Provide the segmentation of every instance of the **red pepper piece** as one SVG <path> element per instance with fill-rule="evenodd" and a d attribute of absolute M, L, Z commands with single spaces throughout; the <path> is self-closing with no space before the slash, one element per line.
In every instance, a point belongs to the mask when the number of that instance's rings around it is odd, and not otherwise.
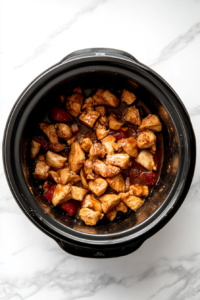
<path fill-rule="evenodd" d="M 118 140 L 125 139 L 126 137 L 126 135 L 124 131 L 120 130 L 118 131 L 116 131 L 111 134 L 111 135 L 115 137 L 117 141 Z"/>
<path fill-rule="evenodd" d="M 50 202 L 52 202 L 52 200 L 55 189 L 57 185 L 55 185 L 51 187 L 48 191 L 44 193 L 44 197 Z"/>
<path fill-rule="evenodd" d="M 156 174 L 152 172 L 148 172 L 150 173 L 143 173 L 140 175 L 143 180 L 144 180 L 146 185 L 155 185 L 156 183 Z"/>
<path fill-rule="evenodd" d="M 62 204 L 61 207 L 61 208 L 67 212 L 67 215 L 73 216 L 77 211 L 79 206 L 80 205 L 76 202 L 78 201 L 71 200 L 69 201 L 68 201 Z"/>
<path fill-rule="evenodd" d="M 59 122 L 70 122 L 72 119 L 69 114 L 65 111 L 63 111 L 63 110 L 56 107 L 53 107 L 51 113 L 51 117 L 55 120 Z"/>
<path fill-rule="evenodd" d="M 46 151 L 48 151 L 49 147 L 49 145 L 47 141 L 46 141 L 44 137 L 40 136 L 36 136 L 32 138 L 34 139 L 33 140 L 41 144 L 42 148 Z"/>

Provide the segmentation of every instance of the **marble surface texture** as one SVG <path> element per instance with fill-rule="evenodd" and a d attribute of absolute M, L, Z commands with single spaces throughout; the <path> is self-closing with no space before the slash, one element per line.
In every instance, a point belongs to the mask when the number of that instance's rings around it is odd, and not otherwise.
<path fill-rule="evenodd" d="M 0 136 L 2 140 L 6 119 L 14 103 L 21 92 L 36 76 L 74 50 L 92 47 L 108 47 L 122 49 L 134 55 L 138 60 L 151 67 L 168 81 L 180 96 L 188 111 L 196 134 L 198 149 L 200 145 L 200 94 L 199 90 L 200 70 L 200 0 L 143 0 L 139 1 L 133 0 L 76 0 L 72 1 L 66 0 L 1 0 L 0 15 Z M 63 299 L 67 300 L 86 299 L 98 300 L 103 299 L 172 300 L 200 300 L 200 294 L 200 156 L 198 152 L 195 174 L 191 188 L 182 206 L 170 222 L 160 231 L 144 243 L 139 250 L 125 257 L 103 260 L 88 259 L 71 256 L 63 252 L 56 243 L 37 229 L 24 215 L 14 200 L 8 187 L 3 171 L 2 162 L 0 162 L 0 300 L 20 300 Z"/>

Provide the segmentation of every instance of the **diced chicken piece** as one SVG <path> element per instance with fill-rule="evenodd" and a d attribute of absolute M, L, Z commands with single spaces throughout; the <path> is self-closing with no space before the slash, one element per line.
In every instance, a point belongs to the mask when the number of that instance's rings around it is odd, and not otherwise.
<path fill-rule="evenodd" d="M 76 140 L 78 136 L 76 135 L 66 141 L 68 146 L 71 146 Z"/>
<path fill-rule="evenodd" d="M 109 131 L 108 129 L 107 131 L 105 126 L 102 126 L 102 128 L 97 128 L 96 131 L 96 135 L 98 140 L 100 140 L 104 138 L 108 135 Z"/>
<path fill-rule="evenodd" d="M 115 143 L 116 139 L 114 136 L 110 135 L 108 135 L 108 136 L 101 140 L 101 142 L 105 148 L 106 149 L 106 153 L 109 154 L 113 154 L 114 152 L 113 144 Z"/>
<path fill-rule="evenodd" d="M 76 186 L 72 186 L 71 189 L 71 198 L 75 200 L 82 201 L 84 197 L 87 192 L 87 190 Z"/>
<path fill-rule="evenodd" d="M 41 144 L 33 140 L 31 142 L 30 156 L 31 158 L 35 158 L 39 152 L 40 150 Z"/>
<path fill-rule="evenodd" d="M 66 108 L 67 110 L 72 116 L 77 117 L 78 117 L 78 116 L 81 112 L 81 110 L 84 98 L 82 95 L 78 94 L 73 94 L 67 98 L 66 103 Z"/>
<path fill-rule="evenodd" d="M 156 135 L 152 132 L 148 130 L 147 130 L 145 131 L 144 131 L 138 135 L 137 144 L 138 147 L 142 149 L 146 149 L 151 147 L 155 144 L 156 140 Z"/>
<path fill-rule="evenodd" d="M 59 143 L 57 134 L 54 124 L 39 123 L 39 126 L 42 131 L 46 134 L 50 141 L 50 142 L 55 143 Z"/>
<path fill-rule="evenodd" d="M 84 138 L 81 143 L 81 147 L 85 152 L 89 152 L 89 151 L 92 146 L 92 142 L 90 138 Z"/>
<path fill-rule="evenodd" d="M 140 164 L 147 169 L 151 171 L 153 170 L 157 170 L 157 168 L 154 161 L 153 154 L 149 152 L 151 151 L 146 150 L 142 150 L 139 154 L 137 158 L 136 157 L 135 161 Z"/>
<path fill-rule="evenodd" d="M 111 178 L 107 178 L 106 180 L 111 188 L 120 193 L 123 192 L 125 192 L 125 183 L 122 175 L 120 174 L 117 175 Z"/>
<path fill-rule="evenodd" d="M 121 140 L 118 140 L 117 143 L 113 143 L 113 146 L 114 150 L 118 152 L 118 153 L 122 151 L 123 150 L 122 147 Z"/>
<path fill-rule="evenodd" d="M 83 124 L 91 128 L 93 127 L 97 119 L 99 118 L 100 114 L 99 112 L 92 110 L 88 111 L 86 111 L 82 112 L 82 113 L 79 117 L 79 118 Z"/>
<path fill-rule="evenodd" d="M 153 154 L 157 153 L 156 152 L 156 141 L 151 147 L 150 152 Z"/>
<path fill-rule="evenodd" d="M 80 176 L 78 175 L 74 172 L 69 170 L 69 168 L 65 168 L 61 170 L 60 170 L 59 174 L 60 174 L 61 183 L 65 185 L 65 184 L 70 183 L 74 184 L 75 183 L 79 181 L 80 181 Z"/>
<path fill-rule="evenodd" d="M 99 157 L 103 158 L 105 156 L 106 152 L 105 153 L 105 148 L 102 144 L 98 143 L 94 143 L 90 149 L 89 156 L 90 159 L 94 159 Z"/>
<path fill-rule="evenodd" d="M 94 163 L 94 170 L 97 175 L 101 175 L 103 177 L 112 177 L 120 173 L 120 168 L 105 164 L 105 163 L 99 160 L 96 160 Z"/>
<path fill-rule="evenodd" d="M 125 204 L 133 210 L 135 211 L 136 210 L 140 208 L 144 203 L 144 201 L 138 197 L 134 196 L 130 196 L 128 197 L 123 200 Z"/>
<path fill-rule="evenodd" d="M 97 111 L 102 115 L 100 116 L 104 116 L 106 113 L 106 107 L 104 106 L 98 106 L 94 109 Z"/>
<path fill-rule="evenodd" d="M 123 153 L 120 153 L 116 154 L 107 155 L 106 159 L 106 163 L 112 165 L 119 167 L 123 169 L 127 169 L 129 167 L 130 163 L 130 156 L 127 154 Z"/>
<path fill-rule="evenodd" d="M 65 185 L 59 184 L 57 184 L 56 188 L 55 188 L 52 200 L 52 204 L 55 206 L 59 205 L 71 199 L 71 189 L 72 185 L 70 184 Z"/>
<path fill-rule="evenodd" d="M 58 173 L 54 171 L 49 171 L 49 177 L 55 181 L 56 183 L 60 183 L 61 181 L 60 177 Z"/>
<path fill-rule="evenodd" d="M 85 173 L 86 175 L 91 174 L 93 174 L 94 166 L 93 161 L 89 159 L 85 161 L 84 166 Z"/>
<path fill-rule="evenodd" d="M 49 143 L 49 149 L 55 152 L 59 152 L 63 150 L 66 146 L 65 144 L 55 143 Z"/>
<path fill-rule="evenodd" d="M 129 91 L 125 89 L 123 89 L 121 96 L 121 100 L 122 102 L 126 102 L 128 104 L 126 105 L 131 105 L 137 98 L 134 94 Z"/>
<path fill-rule="evenodd" d="M 59 154 L 55 153 L 51 151 L 48 151 L 46 154 L 46 163 L 51 167 L 55 169 L 60 169 L 64 167 L 67 160 L 67 158 L 62 156 Z"/>
<path fill-rule="evenodd" d="M 89 188 L 88 185 L 85 175 L 83 170 L 82 168 L 80 172 L 81 182 L 82 184 L 85 189 L 88 189 Z"/>
<path fill-rule="evenodd" d="M 67 125 L 63 123 L 58 123 L 60 124 L 56 124 L 55 127 L 57 130 L 58 137 L 65 139 L 70 139 L 72 137 L 72 133 L 71 128 Z"/>
<path fill-rule="evenodd" d="M 109 121 L 107 117 L 105 116 L 100 116 L 100 117 L 98 121 L 103 125 L 107 127 L 109 126 Z"/>
<path fill-rule="evenodd" d="M 130 196 L 133 196 L 134 194 L 135 193 L 131 190 L 132 191 L 129 191 L 125 193 L 120 193 L 121 199 L 123 201 Z"/>
<path fill-rule="evenodd" d="M 50 189 L 50 185 L 48 181 L 45 181 L 43 185 L 43 189 L 44 191 L 48 191 Z"/>
<path fill-rule="evenodd" d="M 87 178 L 85 179 L 90 180 L 94 180 L 99 177 L 97 176 L 99 175 L 97 175 L 93 173 L 89 173 L 88 175 L 87 173 Z"/>
<path fill-rule="evenodd" d="M 73 133 L 78 133 L 79 132 L 79 128 L 77 124 L 72 124 L 70 127 L 72 133 L 75 134 Z"/>
<path fill-rule="evenodd" d="M 121 140 L 121 145 L 124 151 L 131 156 L 135 158 L 138 156 L 138 152 L 137 141 L 134 137 L 129 137 L 129 138 Z"/>
<path fill-rule="evenodd" d="M 128 130 L 128 127 L 122 127 L 121 130 L 125 132 Z"/>
<path fill-rule="evenodd" d="M 48 178 L 49 174 L 50 167 L 44 162 L 46 161 L 37 161 L 34 173 L 34 177 L 38 180 L 46 180 Z"/>
<path fill-rule="evenodd" d="M 107 214 L 106 215 L 109 220 L 112 221 L 116 218 L 117 214 L 117 212 L 115 208 L 112 210 L 112 211 Z"/>
<path fill-rule="evenodd" d="M 90 181 L 89 184 L 89 189 L 97 196 L 101 196 L 106 190 L 108 185 L 106 181 L 107 180 L 105 180 L 101 178 L 98 178 L 93 181 Z"/>
<path fill-rule="evenodd" d="M 100 105 L 110 106 L 113 107 L 117 107 L 119 105 L 119 101 L 120 101 L 117 97 L 108 90 L 104 91 L 103 89 L 98 89 L 96 93 L 93 95 L 93 99 Z"/>
<path fill-rule="evenodd" d="M 123 125 L 124 123 L 117 120 L 117 116 L 116 118 L 115 114 L 111 113 L 109 117 L 108 116 L 109 124 L 109 128 L 112 130 L 120 130 L 120 129 Z"/>
<path fill-rule="evenodd" d="M 134 195 L 138 197 L 143 197 L 141 196 L 145 197 L 148 196 L 149 192 L 148 188 L 147 186 L 143 186 L 136 184 L 130 186 L 130 191 L 133 191 Z"/>
<path fill-rule="evenodd" d="M 88 208 L 81 208 L 79 212 L 79 214 L 80 218 L 84 221 L 86 225 L 90 225 L 92 226 L 96 225 L 99 220 L 103 218 L 104 215 L 98 211 L 94 211 Z"/>
<path fill-rule="evenodd" d="M 44 155 L 40 155 L 37 160 L 44 161 L 45 161 L 45 156 Z"/>
<path fill-rule="evenodd" d="M 128 108 L 125 115 L 125 121 L 127 121 L 134 125 L 141 125 L 141 119 L 139 114 L 139 110 L 134 106 L 132 106 Z"/>
<path fill-rule="evenodd" d="M 115 207 L 119 204 L 121 200 L 121 196 L 120 195 L 110 194 L 105 194 L 98 199 L 101 201 L 102 205 L 103 212 L 106 214 L 112 211 L 114 207 Z"/>
<path fill-rule="evenodd" d="M 74 89 L 73 92 L 73 93 L 82 95 L 82 91 L 81 87 L 78 87 Z"/>
<path fill-rule="evenodd" d="M 157 115 L 150 115 L 152 114 L 149 115 L 145 118 L 143 119 L 140 128 L 139 126 L 139 130 L 146 130 L 148 129 L 153 131 L 158 132 L 162 130 L 162 125 Z"/>
<path fill-rule="evenodd" d="M 116 206 L 116 211 L 120 211 L 124 213 L 127 213 L 128 209 L 127 205 L 125 203 L 121 202 Z"/>
<path fill-rule="evenodd" d="M 70 153 L 69 154 L 69 160 L 68 160 L 70 167 L 71 170 L 76 173 L 81 169 L 84 163 L 85 159 L 85 154 L 81 148 L 78 142 L 76 142 L 72 144 Z"/>
<path fill-rule="evenodd" d="M 102 212 L 101 202 L 95 198 L 93 194 L 89 194 L 84 197 L 83 201 L 81 201 L 81 208 L 85 207 L 86 208 L 93 209 L 91 210 Z"/>
<path fill-rule="evenodd" d="M 93 106 L 97 105 L 96 101 L 92 99 L 94 98 L 90 97 L 86 99 L 83 106 L 82 105 L 82 109 L 86 109 L 90 107 L 95 107 Z"/>

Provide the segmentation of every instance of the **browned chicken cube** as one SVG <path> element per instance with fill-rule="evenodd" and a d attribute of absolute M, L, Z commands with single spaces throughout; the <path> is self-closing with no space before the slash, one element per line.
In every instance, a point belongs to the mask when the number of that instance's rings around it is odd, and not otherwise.
<path fill-rule="evenodd" d="M 81 208 L 79 214 L 80 218 L 84 221 L 86 225 L 90 225 L 92 226 L 96 225 L 99 220 L 103 218 L 104 215 L 98 211 L 94 211 L 88 208 Z"/>
<path fill-rule="evenodd" d="M 116 139 L 114 136 L 110 135 L 108 135 L 108 136 L 101 140 L 101 142 L 105 148 L 106 149 L 106 153 L 108 154 L 112 154 L 114 153 L 114 149 L 113 144 L 115 143 Z"/>
<path fill-rule="evenodd" d="M 106 152 L 105 153 L 105 148 L 102 144 L 98 143 L 94 143 L 90 149 L 89 156 L 90 159 L 95 159 L 99 157 L 103 158 L 105 156 Z"/>
<path fill-rule="evenodd" d="M 43 188 L 44 192 L 49 190 L 50 189 L 50 185 L 48 181 L 45 181 L 43 185 Z"/>
<path fill-rule="evenodd" d="M 106 130 L 106 127 L 102 125 L 98 127 L 102 127 L 101 128 L 97 128 L 96 131 L 96 135 L 98 140 L 100 140 L 104 138 L 108 135 L 109 131 L 110 130 Z"/>
<path fill-rule="evenodd" d="M 151 171 L 153 170 L 157 170 L 157 168 L 155 164 L 153 154 L 149 152 L 151 151 L 146 150 L 142 150 L 139 154 L 137 158 L 136 157 L 135 161 L 140 164 L 147 169 Z"/>
<path fill-rule="evenodd" d="M 99 117 L 100 115 L 100 113 L 96 111 L 92 110 L 88 111 L 87 110 L 83 112 L 82 113 L 79 117 L 79 118 L 83 124 L 91 128 L 92 128 Z"/>
<path fill-rule="evenodd" d="M 49 177 L 55 181 L 56 183 L 60 183 L 61 181 L 60 177 L 58 173 L 54 171 L 49 171 Z"/>
<path fill-rule="evenodd" d="M 41 160 L 37 161 L 34 173 L 34 177 L 38 180 L 46 180 L 48 178 L 49 174 L 50 167 L 44 162 L 46 161 L 39 161 Z"/>
<path fill-rule="evenodd" d="M 55 143 L 51 143 L 50 141 L 49 145 L 49 149 L 55 152 L 59 152 L 63 150 L 66 146 L 65 144 Z"/>
<path fill-rule="evenodd" d="M 120 168 L 112 166 L 113 165 L 108 165 L 103 162 L 99 160 L 96 160 L 94 163 L 94 170 L 97 175 L 101 175 L 103 177 L 112 177 L 120 173 Z"/>
<path fill-rule="evenodd" d="M 93 95 L 93 99 L 100 105 L 110 106 L 113 107 L 117 107 L 119 105 L 119 101 L 120 101 L 117 97 L 108 90 L 104 91 L 103 89 L 98 89 L 96 93 Z"/>
<path fill-rule="evenodd" d="M 126 102 L 127 105 L 131 105 L 137 98 L 133 93 L 125 89 L 123 89 L 121 96 L 121 100 L 122 102 Z"/>
<path fill-rule="evenodd" d="M 123 153 L 120 153 L 116 154 L 111 154 L 107 155 L 106 159 L 106 163 L 112 165 L 119 167 L 123 169 L 127 169 L 129 167 L 130 163 L 130 156 L 127 154 Z"/>
<path fill-rule="evenodd" d="M 73 184 L 79 181 L 80 181 L 80 176 L 78 175 L 74 172 L 69 170 L 69 168 L 65 168 L 61 170 L 60 169 L 59 175 L 60 173 L 60 179 L 62 184 L 72 183 Z"/>
<path fill-rule="evenodd" d="M 30 156 L 31 158 L 35 158 L 39 152 L 40 150 L 41 144 L 33 140 L 31 142 Z"/>
<path fill-rule="evenodd" d="M 100 116 L 104 116 L 106 113 L 106 107 L 104 106 L 98 106 L 94 109 L 97 111 L 102 115 Z"/>
<path fill-rule="evenodd" d="M 127 213 L 128 209 L 127 205 L 125 203 L 121 202 L 116 206 L 116 211 L 120 211 L 124 213 Z"/>
<path fill-rule="evenodd" d="M 50 142 L 55 143 L 59 143 L 57 134 L 54 124 L 39 123 L 39 126 L 42 131 L 46 134 L 50 141 Z"/>
<path fill-rule="evenodd" d="M 135 196 L 140 197 L 144 196 L 144 197 L 148 196 L 149 192 L 148 188 L 147 186 L 143 186 L 136 184 L 130 186 L 130 191 L 133 191 Z"/>
<path fill-rule="evenodd" d="M 116 218 L 117 214 L 117 211 L 115 207 L 112 211 L 107 214 L 106 215 L 109 220 L 112 221 Z"/>
<path fill-rule="evenodd" d="M 82 167 L 84 163 L 85 159 L 85 154 L 81 148 L 78 142 L 76 142 L 72 144 L 70 153 L 69 154 L 69 160 L 68 160 L 70 168 L 73 172 L 77 173 Z"/>
<path fill-rule="evenodd" d="M 162 130 L 162 125 L 158 117 L 158 116 L 150 114 L 151 115 L 149 115 L 145 118 L 143 119 L 140 128 L 139 126 L 139 130 L 146 130 L 148 129 L 153 131 L 158 132 Z"/>
<path fill-rule="evenodd" d="M 71 184 L 66 185 L 58 184 L 57 184 L 56 188 L 55 188 L 52 200 L 52 204 L 55 206 L 59 205 L 71 199 Z"/>
<path fill-rule="evenodd" d="M 83 169 L 81 169 L 80 172 L 81 182 L 84 188 L 87 189 L 89 188 L 88 185 L 85 175 Z"/>
<path fill-rule="evenodd" d="M 86 99 L 85 98 L 84 106 L 83 104 L 82 109 L 88 109 L 90 107 L 95 107 L 93 106 L 97 105 L 96 101 L 92 99 L 94 98 L 90 97 Z"/>
<path fill-rule="evenodd" d="M 74 93 L 82 95 L 82 91 L 81 87 L 78 87 L 74 89 L 73 92 Z"/>
<path fill-rule="evenodd" d="M 66 108 L 67 110 L 72 116 L 77 117 L 78 117 L 78 116 L 81 112 L 81 110 L 84 98 L 82 95 L 78 94 L 73 94 L 67 98 L 66 104 Z"/>
<path fill-rule="evenodd" d="M 108 122 L 108 118 L 105 116 L 100 116 L 100 118 L 98 120 L 101 124 L 107 127 L 108 127 L 109 123 Z"/>
<path fill-rule="evenodd" d="M 124 199 L 123 200 L 124 203 L 133 210 L 135 211 L 136 210 L 140 208 L 144 203 L 144 202 L 141 198 L 134 196 L 130 196 L 128 197 L 127 197 Z"/>
<path fill-rule="evenodd" d="M 92 146 L 92 142 L 90 138 L 84 138 L 81 143 L 81 147 L 85 152 L 89 152 L 89 151 Z"/>
<path fill-rule="evenodd" d="M 55 153 L 51 151 L 48 151 L 46 154 L 46 163 L 51 167 L 55 169 L 60 169 L 64 167 L 67 160 L 67 158 L 62 156 L 59 154 Z"/>
<path fill-rule="evenodd" d="M 153 155 L 154 154 L 156 153 L 156 148 L 157 150 L 156 146 L 156 142 L 151 146 L 150 151 Z"/>
<path fill-rule="evenodd" d="M 76 186 L 72 186 L 71 189 L 71 198 L 75 200 L 82 201 L 84 197 L 87 192 L 87 190 Z"/>
<path fill-rule="evenodd" d="M 99 198 L 100 202 L 101 200 L 103 212 L 106 214 L 112 211 L 114 207 L 115 207 L 120 203 L 121 199 L 120 195 L 110 194 L 105 194 Z"/>
<path fill-rule="evenodd" d="M 94 166 L 93 161 L 89 159 L 85 161 L 84 166 L 84 170 L 86 175 L 91 174 L 93 174 Z"/>
<path fill-rule="evenodd" d="M 129 137 L 129 138 L 121 140 L 121 145 L 124 151 L 131 156 L 135 158 L 138 156 L 138 152 L 137 141 L 134 137 Z"/>
<path fill-rule="evenodd" d="M 134 125 L 141 125 L 141 119 L 139 114 L 139 110 L 134 106 L 132 106 L 128 108 L 125 115 L 125 121 L 129 122 Z"/>
<path fill-rule="evenodd" d="M 113 146 L 114 150 L 118 152 L 118 153 L 121 152 L 122 152 L 123 148 L 122 150 L 122 145 L 121 141 L 123 140 L 119 140 L 115 143 L 113 143 Z"/>
<path fill-rule="evenodd" d="M 74 136 L 66 141 L 68 146 L 71 146 L 76 140 L 78 136 L 76 135 L 74 135 Z"/>
<path fill-rule="evenodd" d="M 77 124 L 72 124 L 70 127 L 72 133 L 74 134 L 79 132 L 79 128 Z"/>
<path fill-rule="evenodd" d="M 43 161 L 45 161 L 45 156 L 43 155 L 39 155 L 38 160 Z"/>
<path fill-rule="evenodd" d="M 55 127 L 57 130 L 58 137 L 65 139 L 70 139 L 72 137 L 72 133 L 71 128 L 67 125 L 63 123 L 58 123 L 60 124 L 56 124 Z"/>
<path fill-rule="evenodd" d="M 106 180 L 111 188 L 120 193 L 123 192 L 125 192 L 125 183 L 122 175 L 120 174 L 117 175 L 111 178 L 107 178 Z"/>
<path fill-rule="evenodd" d="M 112 130 L 120 130 L 120 129 L 123 125 L 124 123 L 117 120 L 117 116 L 116 118 L 115 114 L 111 113 L 109 117 L 108 116 L 109 124 L 109 128 Z"/>
<path fill-rule="evenodd" d="M 152 132 L 148 130 L 147 130 L 145 131 L 144 131 L 138 135 L 137 144 L 138 147 L 142 149 L 146 149 L 151 147 L 155 144 L 156 140 L 156 135 Z"/>
<path fill-rule="evenodd" d="M 106 181 L 107 180 L 105 180 L 101 178 L 98 178 L 93 181 L 90 181 L 89 184 L 89 189 L 97 196 L 101 196 L 106 190 L 108 185 Z"/>
<path fill-rule="evenodd" d="M 95 198 L 93 194 L 89 194 L 84 197 L 84 198 L 81 202 L 81 208 L 85 207 L 86 208 L 93 209 L 91 210 L 102 212 L 101 202 Z"/>

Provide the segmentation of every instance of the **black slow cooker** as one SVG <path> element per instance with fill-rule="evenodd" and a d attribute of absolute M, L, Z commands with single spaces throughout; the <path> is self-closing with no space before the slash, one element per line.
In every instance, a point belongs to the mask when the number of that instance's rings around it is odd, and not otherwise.
<path fill-rule="evenodd" d="M 145 240 L 153 235 L 167 223 L 177 211 L 184 200 L 191 184 L 195 167 L 196 150 L 195 137 L 189 116 L 183 104 L 178 96 L 165 80 L 152 70 L 138 61 L 131 55 L 122 51 L 104 48 L 96 48 L 77 51 L 70 54 L 61 61 L 38 76 L 22 93 L 13 107 L 8 119 L 5 130 L 3 144 L 3 159 L 5 172 L 9 186 L 14 197 L 20 207 L 27 217 L 41 230 L 56 241 L 62 249 L 71 254 L 86 257 L 101 258 L 116 257 L 129 254 L 139 248 Z M 135 212 L 130 213 L 128 217 L 122 220 L 117 220 L 105 225 L 90 227 L 61 213 L 55 209 L 43 204 L 43 197 L 36 187 L 28 164 L 29 146 L 31 134 L 41 118 L 45 116 L 48 107 L 57 101 L 55 96 L 71 90 L 80 85 L 87 96 L 98 87 L 103 87 L 119 93 L 125 88 L 136 93 L 138 98 L 154 113 L 158 115 L 163 125 L 164 153 L 163 167 L 157 184 L 146 200 L 142 208 Z"/>

